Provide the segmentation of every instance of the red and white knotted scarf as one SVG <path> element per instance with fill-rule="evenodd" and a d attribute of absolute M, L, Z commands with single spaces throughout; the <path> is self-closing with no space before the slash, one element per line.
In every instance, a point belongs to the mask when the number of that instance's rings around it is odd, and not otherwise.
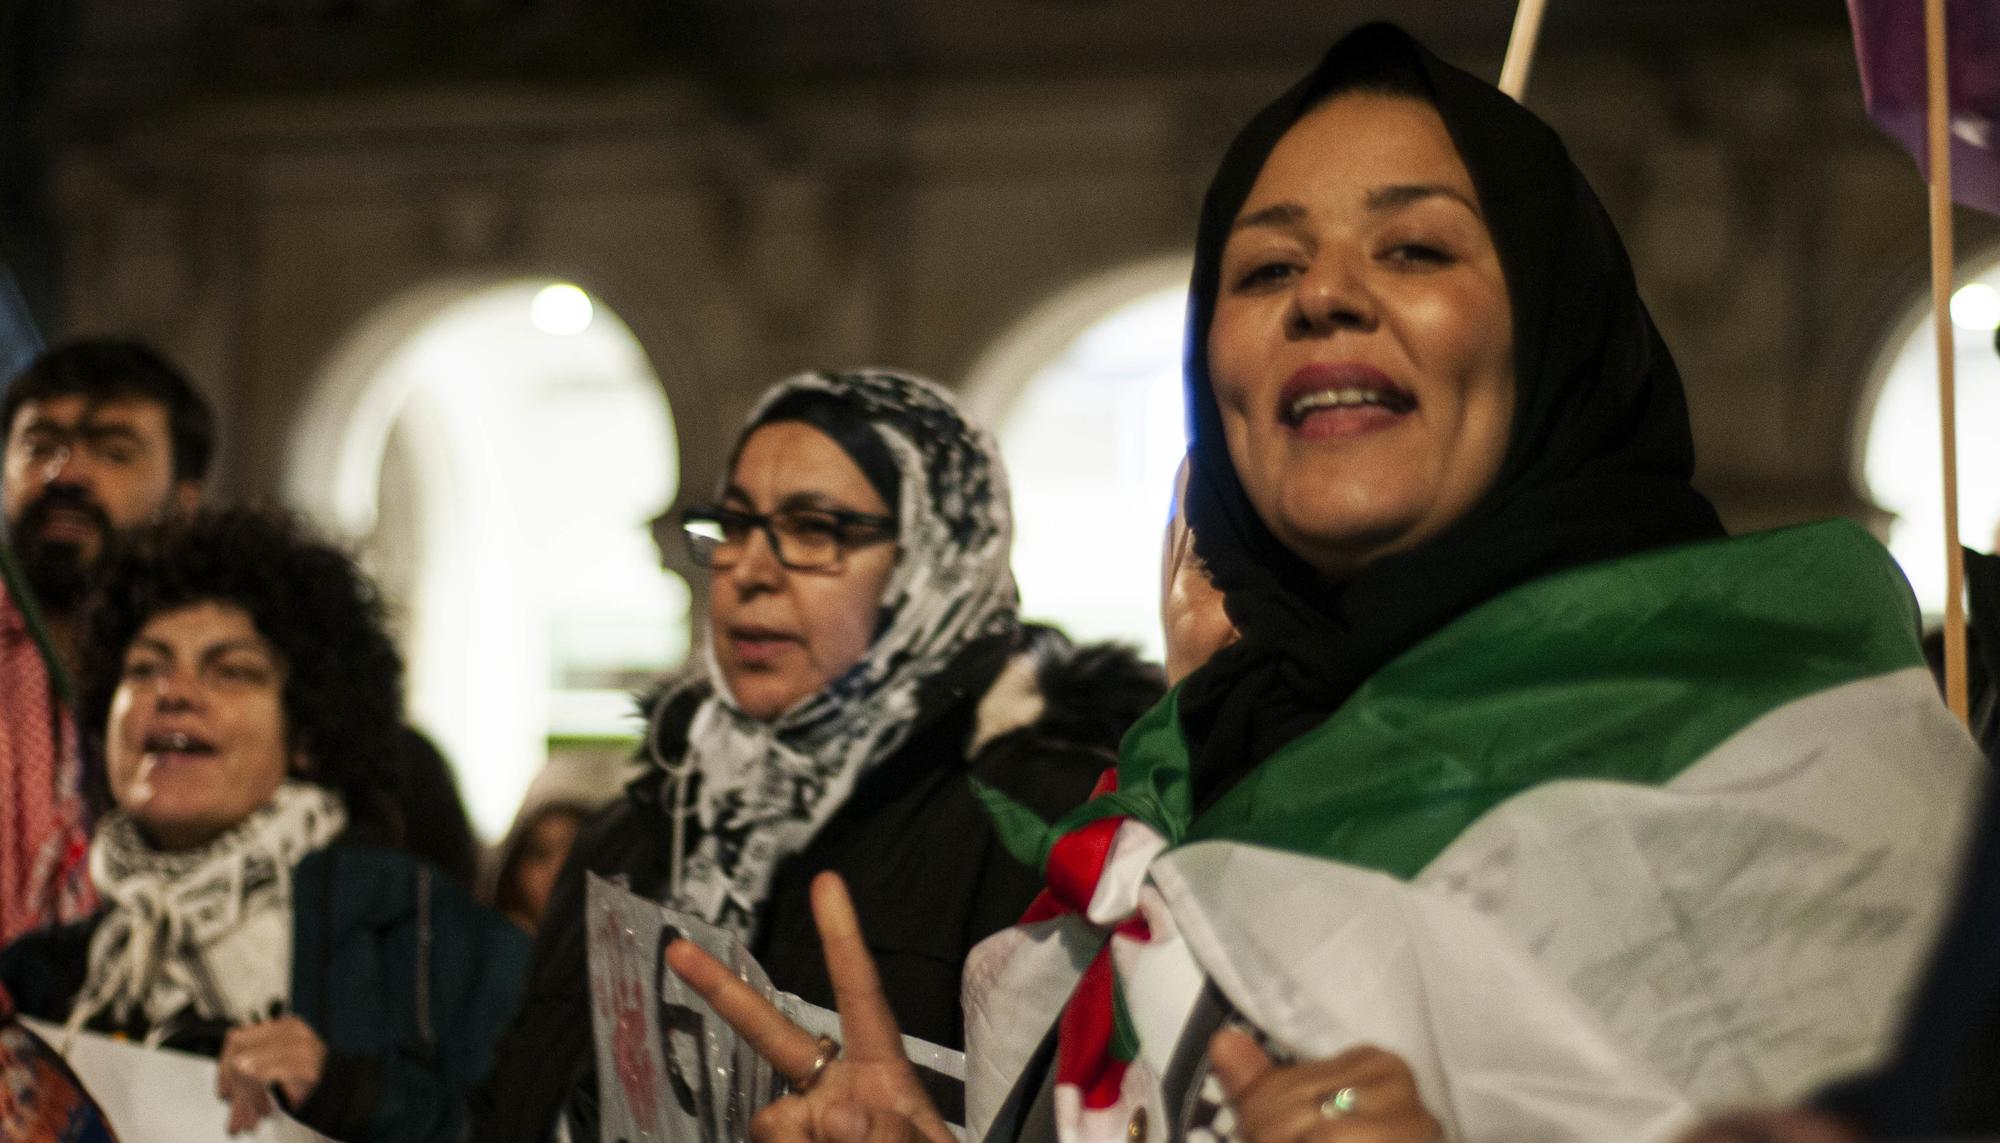
<path fill-rule="evenodd" d="M 1021 919 L 1024 926 L 1074 913 L 1108 934 L 1071 993 L 1058 1021 L 1055 1104 L 1059 1136 L 1070 1143 L 1128 1140 L 1135 1110 L 1145 1107 L 1155 1082 L 1138 1067 L 1141 1039 L 1121 976 L 1156 943 L 1179 940 L 1156 893 L 1146 887 L 1146 871 L 1167 846 L 1166 838 L 1150 824 L 1128 815 L 1094 819 L 1059 837 L 1050 849 L 1045 868 L 1047 887 Z M 1116 789 L 1116 773 L 1108 771 L 1093 795 Z"/>

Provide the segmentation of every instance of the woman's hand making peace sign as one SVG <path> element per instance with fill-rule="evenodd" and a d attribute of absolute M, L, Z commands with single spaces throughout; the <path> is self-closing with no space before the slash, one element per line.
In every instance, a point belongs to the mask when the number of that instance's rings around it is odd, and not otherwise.
<path fill-rule="evenodd" d="M 822 1042 L 792 1022 L 727 967 L 686 939 L 672 943 L 666 954 L 669 966 L 799 1092 L 783 1097 L 754 1115 L 751 1136 L 758 1143 L 956 1143 L 955 1137 L 922 1088 L 902 1048 L 901 1036 L 862 936 L 859 921 L 843 882 L 836 874 L 821 873 L 811 886 L 812 904 L 840 1017 L 843 1040 L 822 1063 Z"/>
<path fill-rule="evenodd" d="M 677 940 L 666 952 L 669 966 L 798 1091 L 757 1112 L 750 1127 L 754 1143 L 958 1143 L 924 1091 L 909 1060 L 844 884 L 836 874 L 822 872 L 812 884 L 812 904 L 840 1016 L 844 1045 L 827 1045 L 792 1022 L 727 967 L 690 942 Z M 1364 1046 L 1324 1061 L 1276 1066 L 1247 1036 L 1224 1029 L 1211 1041 L 1212 1060 L 1239 1118 L 1239 1135 L 1250 1143 L 1352 1140 L 1373 1143 L 1432 1143 L 1443 1136 L 1437 1122 L 1424 1108 L 1407 1064 L 1392 1053 Z M 1352 1096 L 1360 1105 L 1329 1110 L 1330 1092 Z"/>

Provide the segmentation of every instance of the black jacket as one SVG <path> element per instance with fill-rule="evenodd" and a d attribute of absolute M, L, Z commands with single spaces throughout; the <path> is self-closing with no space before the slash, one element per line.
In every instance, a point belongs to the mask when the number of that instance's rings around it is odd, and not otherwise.
<path fill-rule="evenodd" d="M 1955 904 L 1912 1001 L 1901 1036 L 1887 1062 L 1875 1071 L 1828 1089 L 1815 1102 L 1860 1127 L 1872 1139 L 1989 1139 L 2000 1137 L 2000 769 L 1990 774 L 1965 857 Z M 2000 767 L 2000 557 L 1965 550 L 1965 572 L 1970 606 L 1968 635 L 1970 728 L 1991 762 Z M 1934 669 L 1942 676 L 1942 638 L 1935 634 L 1925 642 Z"/>
<path fill-rule="evenodd" d="M 777 987 L 824 1007 L 834 1005 L 809 907 L 808 884 L 820 870 L 835 870 L 846 880 L 903 1032 L 949 1046 L 961 1045 L 960 974 L 966 954 L 979 940 L 1013 923 L 1040 889 L 1041 877 L 1006 853 L 967 779 L 974 776 L 1051 819 L 1082 801 L 1114 756 L 1123 731 L 1163 693 L 1160 672 L 1118 647 L 1074 648 L 1054 630 L 1030 629 L 1014 644 L 972 649 L 947 675 L 948 702 L 898 750 L 859 779 L 852 795 L 806 848 L 780 864 L 752 949 Z M 536 942 L 521 1013 L 498 1049 L 494 1071 L 475 1102 L 478 1140 L 546 1141 L 559 1110 L 569 1106 L 573 1139 L 594 1139 L 596 1087 L 582 912 L 585 870 L 618 880 L 634 891 L 660 899 L 666 892 L 671 832 L 657 771 L 632 783 L 624 799 L 586 827 L 557 885 Z M 702 694 L 681 691 L 670 709 L 648 711 L 661 720 L 662 742 L 680 741 Z"/>

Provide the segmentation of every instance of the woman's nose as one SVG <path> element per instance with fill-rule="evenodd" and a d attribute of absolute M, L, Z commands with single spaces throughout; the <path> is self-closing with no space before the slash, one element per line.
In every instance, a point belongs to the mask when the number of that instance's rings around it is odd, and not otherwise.
<path fill-rule="evenodd" d="M 1371 329 L 1378 317 L 1376 302 L 1363 276 L 1349 259 L 1326 255 L 1315 260 L 1297 280 L 1293 299 L 1292 322 L 1294 334 L 1302 336 L 1321 335 L 1345 328 Z"/>
<path fill-rule="evenodd" d="M 162 671 L 154 680 L 155 704 L 159 710 L 185 710 L 195 706 L 199 695 L 199 685 L 187 672 L 176 671 Z"/>
<path fill-rule="evenodd" d="M 762 528 L 752 530 L 739 557 L 731 569 L 730 576 L 739 591 L 751 591 L 775 587 L 784 573 L 784 568 L 778 558 L 768 531 Z"/>

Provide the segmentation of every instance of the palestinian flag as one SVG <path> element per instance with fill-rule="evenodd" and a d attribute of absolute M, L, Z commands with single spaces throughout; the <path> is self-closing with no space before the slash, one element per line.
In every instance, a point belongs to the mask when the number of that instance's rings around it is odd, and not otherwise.
<path fill-rule="evenodd" d="M 981 945 L 967 969 L 968 1109 L 974 1133 L 984 1131 L 1057 1014 L 1056 1125 L 1066 1140 L 1161 1138 L 1185 1130 L 1191 1092 L 1161 1086 L 1194 1051 L 1177 1053 L 1204 989 L 1213 989 L 1280 1050 L 1315 1059 L 1367 1041 L 1405 1056 L 1427 1105 L 1453 1140 L 1667 1140 L 1703 1109 L 1790 1098 L 1871 1062 L 1887 1044 L 1942 911 L 1981 765 L 1974 745 L 1943 707 L 1921 657 L 1914 600 L 1890 557 L 1858 527 L 1834 522 L 1666 550 L 1547 576 L 1486 603 L 1382 669 L 1323 725 L 1280 750 L 1197 820 L 1189 812 L 1188 762 L 1171 695 L 1127 734 L 1112 788 L 1052 827 L 986 790 L 1004 838 L 1047 871 L 1051 889 L 1024 924 Z"/>

